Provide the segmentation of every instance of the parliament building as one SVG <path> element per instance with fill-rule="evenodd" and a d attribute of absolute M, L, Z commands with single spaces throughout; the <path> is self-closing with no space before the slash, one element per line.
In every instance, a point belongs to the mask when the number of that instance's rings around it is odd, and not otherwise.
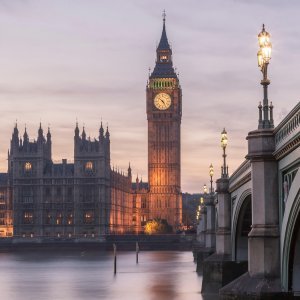
<path fill-rule="evenodd" d="M 50 128 L 45 135 L 40 123 L 36 139 L 30 140 L 27 131 L 20 135 L 17 124 L 13 130 L 8 157 L 8 172 L 0 174 L 0 237 L 34 238 L 38 237 L 67 238 L 95 238 L 108 234 L 142 233 L 147 221 L 156 218 L 165 219 L 172 226 L 174 231 L 181 226 L 182 220 L 180 133 L 182 108 L 182 93 L 179 81 L 172 62 L 172 50 L 167 39 L 164 16 L 162 35 L 156 51 L 156 65 L 147 82 L 146 95 L 146 109 L 148 124 L 148 184 L 137 178 L 133 183 L 130 164 L 126 175 L 111 168 L 110 151 L 110 134 L 108 128 L 104 129 L 101 123 L 99 130 L 99 136 L 93 139 L 87 138 L 84 127 L 80 133 L 77 123 L 74 132 L 74 162 L 70 163 L 64 158 L 59 164 L 52 161 L 52 142 Z"/>

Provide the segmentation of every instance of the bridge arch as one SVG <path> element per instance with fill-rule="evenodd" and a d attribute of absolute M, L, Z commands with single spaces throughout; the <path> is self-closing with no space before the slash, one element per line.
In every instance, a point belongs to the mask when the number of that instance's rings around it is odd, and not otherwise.
<path fill-rule="evenodd" d="M 248 260 L 248 234 L 251 228 L 252 220 L 251 194 L 251 189 L 246 189 L 240 196 L 237 200 L 235 209 L 234 210 L 232 226 L 232 254 L 234 260 L 239 261 Z"/>
<path fill-rule="evenodd" d="M 297 173 L 290 188 L 286 204 L 281 230 L 281 272 L 282 284 L 285 291 L 291 290 L 296 292 L 300 292 L 300 167 Z"/>

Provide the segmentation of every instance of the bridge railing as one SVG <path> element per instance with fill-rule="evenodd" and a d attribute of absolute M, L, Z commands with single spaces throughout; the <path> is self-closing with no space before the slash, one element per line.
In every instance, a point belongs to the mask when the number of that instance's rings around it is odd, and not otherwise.
<path fill-rule="evenodd" d="M 275 129 L 274 131 L 275 135 L 275 153 L 279 150 L 293 139 L 299 135 L 300 135 L 300 100 L 295 107 L 291 111 L 281 122 Z"/>
<path fill-rule="evenodd" d="M 240 186 L 240 184 L 244 183 L 249 180 L 249 175 L 251 178 L 251 165 L 249 160 L 245 160 L 234 172 L 230 177 L 229 180 L 229 190 L 232 191 L 234 190 Z"/>

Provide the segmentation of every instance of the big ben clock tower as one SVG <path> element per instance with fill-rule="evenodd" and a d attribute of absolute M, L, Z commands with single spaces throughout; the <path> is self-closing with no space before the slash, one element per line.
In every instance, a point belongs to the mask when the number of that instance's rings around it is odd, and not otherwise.
<path fill-rule="evenodd" d="M 180 150 L 181 144 L 180 133 L 182 109 L 182 93 L 179 80 L 174 70 L 172 60 L 172 50 L 167 39 L 165 21 L 165 13 L 163 16 L 163 28 L 161 38 L 156 51 L 157 54 L 155 67 L 149 78 L 146 91 L 147 111 L 148 129 L 148 164 L 149 194 L 149 219 L 157 218 L 166 219 L 169 224 L 172 225 L 174 231 L 181 223 L 182 217 L 181 178 L 181 165 Z"/>

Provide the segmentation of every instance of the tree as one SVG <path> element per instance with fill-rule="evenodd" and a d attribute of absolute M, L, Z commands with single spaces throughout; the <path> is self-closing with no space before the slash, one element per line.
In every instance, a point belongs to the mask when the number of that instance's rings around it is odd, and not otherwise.
<path fill-rule="evenodd" d="M 161 219 L 157 218 L 156 219 L 150 220 L 146 223 L 145 228 L 145 233 L 149 235 L 156 234 L 163 234 L 170 233 L 172 232 L 172 228 L 165 219 Z"/>

